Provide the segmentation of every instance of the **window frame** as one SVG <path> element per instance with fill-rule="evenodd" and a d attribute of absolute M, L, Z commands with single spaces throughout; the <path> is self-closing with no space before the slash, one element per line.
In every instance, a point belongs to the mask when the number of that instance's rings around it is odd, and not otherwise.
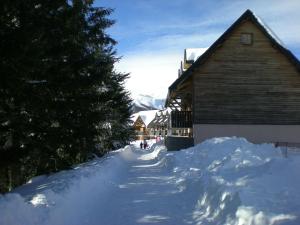
<path fill-rule="evenodd" d="M 253 33 L 249 33 L 243 32 L 242 34 L 241 32 L 240 39 L 240 44 L 245 45 L 253 45 Z M 250 36 L 250 41 L 248 40 L 249 38 Z"/>

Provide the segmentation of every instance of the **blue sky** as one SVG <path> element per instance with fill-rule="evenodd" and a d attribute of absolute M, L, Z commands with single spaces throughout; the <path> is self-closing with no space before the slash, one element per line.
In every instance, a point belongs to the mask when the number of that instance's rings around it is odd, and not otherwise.
<path fill-rule="evenodd" d="M 256 14 L 261 17 L 283 42 L 287 48 L 293 52 L 299 60 L 300 56 L 300 0 L 253 0 L 249 1 L 243 0 L 166 0 L 96 0 L 94 5 L 108 7 L 116 9 L 110 18 L 115 19 L 117 23 L 107 31 L 114 39 L 118 41 L 117 49 L 118 55 L 123 57 L 120 63 L 115 66 L 118 71 L 131 73 L 131 78 L 127 81 L 126 86 L 133 94 L 133 97 L 138 94 L 148 94 L 157 97 L 165 97 L 167 93 L 167 88 L 177 77 L 177 71 L 183 56 L 183 52 L 185 48 L 193 48 L 208 47 L 242 14 L 246 9 L 250 9 Z"/>

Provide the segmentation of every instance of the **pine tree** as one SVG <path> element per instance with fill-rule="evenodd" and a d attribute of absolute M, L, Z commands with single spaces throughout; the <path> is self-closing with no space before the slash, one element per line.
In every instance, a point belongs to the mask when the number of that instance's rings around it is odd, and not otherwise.
<path fill-rule="evenodd" d="M 0 90 L 0 158 L 4 173 L 11 177 L 14 169 L 18 168 L 22 170 L 21 176 L 12 186 L 16 185 L 34 175 L 66 168 L 75 163 L 85 161 L 91 153 L 102 154 L 112 148 L 116 142 L 124 145 L 130 136 L 129 121 L 131 101 L 128 94 L 124 89 L 123 84 L 128 75 L 116 73 L 114 69 L 114 64 L 118 59 L 113 47 L 116 42 L 111 37 L 105 33 L 105 29 L 113 25 L 114 21 L 107 18 L 111 13 L 110 9 L 93 7 L 92 1 L 78 0 L 69 1 L 65 0 L 50 0 L 46 1 L 38 0 L 16 1 L 4 0 L 0 7 L 0 73 L 1 77 Z M 14 174 L 20 174 L 19 170 Z"/>

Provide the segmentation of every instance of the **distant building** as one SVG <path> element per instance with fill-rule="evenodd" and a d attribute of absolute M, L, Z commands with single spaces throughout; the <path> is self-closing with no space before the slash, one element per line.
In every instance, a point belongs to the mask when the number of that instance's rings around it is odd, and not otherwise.
<path fill-rule="evenodd" d="M 277 143 L 296 144 L 300 142 L 300 62 L 282 43 L 272 31 L 262 21 L 248 9 L 221 37 L 188 67 L 178 78 L 169 88 L 166 105 L 172 109 L 171 116 L 170 129 L 185 129 L 184 135 L 188 139 L 187 143 L 197 144 L 208 138 L 223 136 L 242 136 L 255 143 L 270 142 Z M 171 148 L 176 150 L 176 140 L 174 135 L 170 135 Z M 177 144 L 183 140 L 178 138 Z"/>
<path fill-rule="evenodd" d="M 154 119 L 149 123 L 148 127 L 149 133 L 151 137 L 158 137 L 156 136 L 165 137 L 167 134 L 169 126 L 169 122 L 170 114 L 168 109 L 164 109 L 166 110 L 159 110 L 155 115 Z"/>
<path fill-rule="evenodd" d="M 138 116 L 134 122 L 133 125 L 135 132 L 137 141 L 138 140 L 143 140 L 145 136 L 149 135 L 148 134 L 146 128 L 146 126 L 144 122 L 141 117 L 142 116 Z"/>
<path fill-rule="evenodd" d="M 134 128 L 136 135 L 136 140 L 142 140 L 151 138 L 150 135 L 150 133 L 148 127 L 149 123 L 153 120 L 158 110 L 148 110 L 146 111 L 141 111 L 132 115 L 131 119 L 133 123 L 132 125 Z"/>

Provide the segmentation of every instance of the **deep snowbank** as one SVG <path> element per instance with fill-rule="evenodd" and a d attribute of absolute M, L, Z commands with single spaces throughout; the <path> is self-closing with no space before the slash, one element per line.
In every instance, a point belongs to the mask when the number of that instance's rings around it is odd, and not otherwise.
<path fill-rule="evenodd" d="M 300 154 L 291 155 L 287 158 L 283 157 L 279 148 L 275 148 L 270 144 L 254 145 L 241 138 L 214 138 L 187 150 L 174 153 L 171 153 L 167 156 L 174 166 L 173 171 L 176 175 L 186 186 L 197 179 L 199 183 L 199 195 L 194 197 L 199 197 L 193 213 L 193 217 L 197 224 L 234 224 L 238 225 L 275 224 L 300 224 L 300 180 L 299 176 L 300 166 Z"/>
<path fill-rule="evenodd" d="M 166 152 L 164 146 L 157 144 L 153 144 L 150 150 L 140 150 L 138 144 L 121 149 L 108 155 L 104 158 L 80 165 L 73 170 L 60 172 L 49 177 L 43 176 L 36 178 L 32 182 L 17 189 L 12 193 L 0 197 L 0 225 L 73 225 L 120 224 L 127 225 L 148 223 L 149 224 L 229 224 L 233 225 L 300 224 L 300 154 L 296 153 L 284 158 L 279 149 L 270 144 L 254 145 L 241 138 L 214 138 L 192 148 L 176 152 Z"/>
<path fill-rule="evenodd" d="M 66 225 L 97 224 L 94 222 L 99 221 L 97 215 L 99 209 L 98 204 L 104 205 L 113 190 L 117 185 L 122 174 L 126 171 L 126 162 L 136 157 L 128 145 L 125 149 L 121 149 L 109 154 L 105 157 L 86 163 L 79 165 L 72 170 L 62 171 L 49 177 L 45 176 L 38 177 L 27 184 L 15 189 L 14 192 L 0 197 L 0 225 Z"/>

